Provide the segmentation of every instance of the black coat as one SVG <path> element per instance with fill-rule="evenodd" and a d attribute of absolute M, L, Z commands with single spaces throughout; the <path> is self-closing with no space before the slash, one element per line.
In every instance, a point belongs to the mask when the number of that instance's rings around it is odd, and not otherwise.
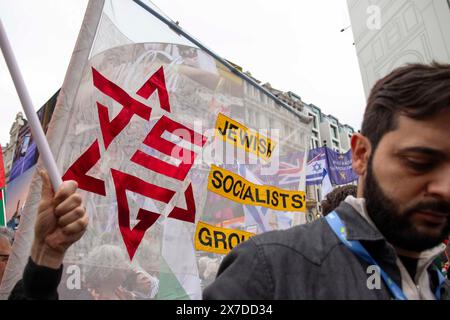
<path fill-rule="evenodd" d="M 294 227 L 284 231 L 274 231 L 255 236 L 233 249 L 223 260 L 216 279 L 203 293 L 203 299 L 229 299 L 233 300 L 252 299 L 392 299 L 391 293 L 382 280 L 380 289 L 370 289 L 367 284 L 369 277 L 374 272 L 368 272 L 369 264 L 357 257 L 344 246 L 331 229 L 325 219 L 319 219 L 313 223 Z M 348 203 L 342 202 L 336 211 L 347 228 L 347 240 L 359 240 L 380 266 L 401 288 L 401 274 L 396 262 L 396 254 L 394 248 L 386 242 L 382 235 L 374 228 Z M 433 293 L 438 283 L 437 273 L 430 268 L 429 273 Z M 448 299 L 448 281 L 441 298 Z"/>

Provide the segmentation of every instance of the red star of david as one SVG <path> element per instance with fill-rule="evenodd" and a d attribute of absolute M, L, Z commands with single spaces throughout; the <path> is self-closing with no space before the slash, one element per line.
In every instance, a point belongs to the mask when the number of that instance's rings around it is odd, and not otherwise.
<path fill-rule="evenodd" d="M 131 229 L 130 224 L 130 212 L 126 194 L 127 190 L 137 193 L 141 195 L 167 204 L 176 195 L 174 191 L 145 181 L 139 178 L 111 168 L 111 173 L 115 188 L 118 206 L 118 220 L 121 233 L 131 261 L 145 233 L 159 218 L 160 214 L 140 208 L 137 217 L 138 223 Z M 145 168 L 158 173 L 181 181 L 185 179 L 195 160 L 196 153 L 187 149 L 179 147 L 181 155 L 174 155 L 172 151 L 177 145 L 161 137 L 165 131 L 175 134 L 180 129 L 189 133 L 189 137 L 177 135 L 182 139 L 201 147 L 206 143 L 206 137 L 164 115 L 157 121 L 144 140 L 144 144 L 166 155 L 177 158 L 182 161 L 178 166 L 168 163 L 141 151 L 137 150 L 130 160 L 135 163 Z M 152 108 L 134 99 L 124 90 L 109 80 L 92 67 L 93 85 L 103 93 L 122 105 L 122 109 L 114 119 L 110 120 L 107 107 L 97 102 L 98 116 L 105 150 L 107 150 L 112 141 L 125 129 L 135 115 L 149 122 Z M 67 170 L 63 176 L 63 180 L 74 180 L 78 182 L 79 188 L 99 195 L 106 196 L 105 181 L 88 175 L 87 172 L 97 164 L 101 157 L 99 142 L 97 138 L 87 149 Z M 161 108 L 170 113 L 169 96 L 166 87 L 163 67 L 160 67 L 144 84 L 135 94 L 147 99 L 157 90 Z M 184 192 L 186 205 L 186 209 L 176 207 L 169 213 L 168 217 L 191 223 L 195 223 L 195 214 L 196 210 L 191 182 Z"/>

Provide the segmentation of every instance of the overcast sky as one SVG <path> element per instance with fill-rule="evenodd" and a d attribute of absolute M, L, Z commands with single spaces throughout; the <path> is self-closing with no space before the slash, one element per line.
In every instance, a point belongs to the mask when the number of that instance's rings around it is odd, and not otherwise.
<path fill-rule="evenodd" d="M 264 83 L 268 82 L 277 89 L 296 92 L 305 102 L 316 104 L 323 112 L 336 116 L 342 123 L 346 123 L 359 130 L 365 104 L 365 100 L 351 28 L 342 34 L 340 30 L 350 24 L 346 0 L 280 0 L 276 1 L 256 0 L 229 0 L 225 1 L 209 0 L 153 0 L 155 4 L 186 31 L 221 56 L 241 66 Z M 0 0 L 0 16 L 5 27 L 36 110 L 50 98 L 62 84 L 87 4 L 87 0 Z M 0 132 L 0 141 L 3 146 L 9 141 L 9 130 L 21 106 L 5 63 L 2 56 L 0 60 L 0 95 L 1 99 Z"/>

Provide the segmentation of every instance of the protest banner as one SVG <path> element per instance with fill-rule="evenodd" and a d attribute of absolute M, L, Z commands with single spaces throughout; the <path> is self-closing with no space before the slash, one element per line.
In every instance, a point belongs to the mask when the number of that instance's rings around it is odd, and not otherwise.
<path fill-rule="evenodd" d="M 247 240 L 252 236 L 254 236 L 254 233 L 246 232 L 244 231 L 217 227 L 209 225 L 203 222 L 199 221 L 197 224 L 197 228 L 195 234 L 195 246 L 196 250 L 204 251 L 209 252 L 220 254 L 226 254 L 239 244 Z"/>
<path fill-rule="evenodd" d="M 244 215 L 243 205 L 208 190 L 208 179 L 217 155 L 215 128 L 220 114 L 258 133 L 261 129 L 280 132 L 277 138 L 258 140 L 257 155 L 265 155 L 264 163 L 251 164 L 259 168 L 276 162 L 276 155 L 285 159 L 285 166 L 298 166 L 299 154 L 305 155 L 310 135 L 310 122 L 302 113 L 289 107 L 268 91 L 219 56 L 210 51 L 168 19 L 150 1 L 89 1 L 84 20 L 47 134 L 48 142 L 63 180 L 76 180 L 90 220 L 86 234 L 67 251 L 64 263 L 63 277 L 59 289 L 60 299 L 73 299 L 104 291 L 112 285 L 132 293 L 139 289 L 132 281 L 134 269 L 141 268 L 160 281 L 156 299 L 201 299 L 201 285 L 197 262 L 201 255 L 195 248 L 194 237 L 197 224 L 202 221 L 212 225 Z M 0 290 L 0 296 L 5 299 L 22 274 L 32 242 L 35 217 L 40 196 L 40 178 L 35 174 L 26 201 L 17 239 Z M 304 170 L 292 173 L 290 179 L 299 183 L 287 185 L 275 206 L 281 209 L 280 204 L 300 215 L 304 209 Z M 75 291 L 67 285 L 68 271 L 78 268 L 82 275 L 81 289 Z M 275 185 L 268 189 L 272 207 L 281 185 Z M 288 128 L 290 133 L 289 139 L 279 139 Z M 209 210 L 212 203 L 217 210 Z M 268 145 L 265 151 L 262 140 Z M 233 174 L 240 174 L 235 167 Z"/>

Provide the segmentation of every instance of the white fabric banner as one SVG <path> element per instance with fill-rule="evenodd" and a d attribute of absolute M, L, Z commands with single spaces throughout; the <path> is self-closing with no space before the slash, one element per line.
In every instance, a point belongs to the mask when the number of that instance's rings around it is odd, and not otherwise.
<path fill-rule="evenodd" d="M 229 143 L 219 144 L 214 134 L 218 115 L 222 114 L 253 130 L 277 131 L 280 137 L 290 137 L 283 140 L 271 135 L 277 146 L 269 161 L 259 159 L 251 166 L 270 167 L 276 157 L 298 153 L 304 156 L 309 139 L 309 126 L 293 113 L 281 107 L 258 88 L 240 78 L 221 63 L 179 35 L 134 2 L 105 0 L 89 2 L 85 18 L 48 132 L 47 137 L 63 179 L 77 180 L 90 220 L 87 232 L 66 254 L 63 277 L 59 289 L 60 299 L 200 299 L 204 272 L 199 269 L 199 259 L 212 254 L 194 250 L 194 234 L 197 221 L 203 221 L 213 225 L 226 224 L 229 220 L 244 218 L 244 206 L 206 190 L 211 163 L 220 164 L 218 147 Z M 2 298 L 6 298 L 21 275 L 27 261 L 33 236 L 34 221 L 40 194 L 40 179 L 34 176 L 21 223 L 0 291 Z M 304 170 L 291 171 L 305 161 L 298 157 L 291 163 L 285 163 L 290 179 L 298 173 L 295 187 L 284 185 L 277 187 L 293 190 L 304 189 Z M 294 213 L 288 213 L 279 225 L 285 228 L 292 223 Z"/>

